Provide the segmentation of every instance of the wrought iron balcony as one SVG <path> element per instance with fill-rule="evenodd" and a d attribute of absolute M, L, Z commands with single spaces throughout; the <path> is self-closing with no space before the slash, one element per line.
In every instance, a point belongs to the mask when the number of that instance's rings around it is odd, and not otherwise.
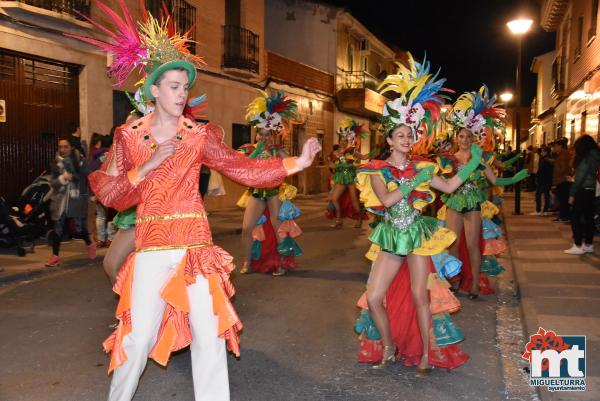
<path fill-rule="evenodd" d="M 564 70 L 562 58 L 561 56 L 557 56 L 554 60 L 552 64 L 552 85 L 550 89 L 551 95 L 554 99 L 558 99 L 562 97 L 565 89 L 564 84 L 565 77 L 564 76 Z"/>
<path fill-rule="evenodd" d="M 190 32 L 190 37 L 194 42 L 196 38 L 194 26 L 196 22 L 196 8 L 184 0 L 146 0 L 146 8 L 153 16 L 158 17 L 163 14 L 163 7 L 166 7 L 179 32 Z M 188 48 L 192 53 L 196 54 L 196 42 L 188 43 Z"/>
<path fill-rule="evenodd" d="M 343 87 L 347 89 L 366 88 L 373 90 L 377 90 L 377 88 L 381 82 L 381 80 L 372 75 L 365 71 L 343 71 L 344 80 Z"/>
<path fill-rule="evenodd" d="M 259 36 L 251 31 L 241 27 L 230 25 L 223 26 L 224 38 L 224 52 L 222 62 L 222 67 L 226 69 L 232 69 L 252 72 L 253 73 L 259 73 Z"/>
<path fill-rule="evenodd" d="M 89 16 L 90 14 L 90 0 L 17 0 L 21 3 L 55 12 L 68 14 L 79 20 L 85 20 L 79 13 Z"/>
<path fill-rule="evenodd" d="M 531 111 L 530 118 L 532 123 L 534 123 L 534 124 L 539 122 L 538 113 L 538 102 L 537 97 L 534 97 L 531 104 Z"/>

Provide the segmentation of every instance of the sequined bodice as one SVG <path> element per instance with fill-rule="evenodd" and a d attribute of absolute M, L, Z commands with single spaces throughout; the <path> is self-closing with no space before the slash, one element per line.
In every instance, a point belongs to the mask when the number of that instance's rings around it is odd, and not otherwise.
<path fill-rule="evenodd" d="M 405 229 L 411 225 L 420 215 L 420 211 L 412 207 L 404 196 L 399 202 L 385 209 L 384 216 L 384 220 L 394 226 L 394 228 L 401 229 Z M 399 186 L 409 181 L 408 178 L 403 177 L 398 180 Z"/>
<path fill-rule="evenodd" d="M 278 156 L 277 155 L 278 148 L 270 146 L 266 146 L 258 155 L 256 155 L 252 158 L 263 159 L 268 159 L 274 157 Z"/>
<path fill-rule="evenodd" d="M 337 157 L 334 162 L 337 168 L 338 166 L 342 167 L 345 167 L 353 165 L 354 161 L 352 158 L 345 156 L 347 155 L 344 155 Z"/>
<path fill-rule="evenodd" d="M 481 180 L 481 173 L 477 170 L 472 174 L 471 174 L 463 184 L 458 187 L 454 194 L 467 195 L 472 193 L 478 189 L 477 181 Z M 458 173 L 464 168 L 464 164 L 459 164 L 457 170 Z"/>

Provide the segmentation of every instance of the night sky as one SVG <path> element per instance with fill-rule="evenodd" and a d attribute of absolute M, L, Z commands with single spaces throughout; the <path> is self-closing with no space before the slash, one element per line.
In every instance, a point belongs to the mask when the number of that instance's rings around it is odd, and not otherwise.
<path fill-rule="evenodd" d="M 410 51 L 415 59 L 422 60 L 425 50 L 433 68 L 441 68 L 441 76 L 447 78 L 446 86 L 460 93 L 478 89 L 482 83 L 487 84 L 491 91 L 498 94 L 506 90 L 514 91 L 517 54 L 517 42 L 505 23 L 519 15 L 527 14 L 535 22 L 524 41 L 523 52 L 524 77 L 523 86 L 523 105 L 529 105 L 535 94 L 536 75 L 529 71 L 533 57 L 554 50 L 554 34 L 543 31 L 539 24 L 540 7 L 536 1 L 493 0 L 438 1 L 430 0 L 409 1 L 326 0 L 327 3 L 346 8 L 367 28 L 391 47 Z"/>

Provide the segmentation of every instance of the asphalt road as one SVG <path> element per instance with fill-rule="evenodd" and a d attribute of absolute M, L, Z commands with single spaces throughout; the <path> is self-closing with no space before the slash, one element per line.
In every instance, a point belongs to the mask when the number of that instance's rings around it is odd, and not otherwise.
<path fill-rule="evenodd" d="M 239 360 L 229 356 L 229 370 L 232 401 L 326 400 L 330 401 L 437 400 L 505 400 L 499 349 L 496 343 L 496 297 L 488 297 L 474 302 L 462 297 L 463 310 L 453 317 L 467 336 L 462 348 L 472 357 L 467 364 L 451 372 L 436 370 L 426 379 L 415 378 L 414 369 L 396 365 L 384 371 L 372 371 L 366 365 L 356 363 L 358 341 L 352 329 L 358 310 L 354 305 L 364 289 L 370 265 L 363 256 L 367 248 L 368 228 L 357 230 L 348 222 L 342 230 L 328 229 L 329 221 L 315 217 L 299 220 L 305 234 L 298 239 L 305 252 L 300 261 L 300 270 L 279 278 L 257 274 L 233 277 L 237 292 L 235 306 L 245 325 L 242 341 L 242 354 Z M 0 292 L 0 347 L 2 358 L 0 366 L 0 401 L 105 401 L 110 379 L 106 374 L 108 359 L 101 349 L 101 341 L 110 334 L 116 300 L 98 262 L 85 267 L 50 275 L 34 281 L 6 288 Z M 166 370 L 150 360 L 134 399 L 138 401 L 193 400 L 190 357 L 187 350 L 173 356 Z M 218 243 L 236 256 L 239 249 L 238 237 L 219 238 Z"/>

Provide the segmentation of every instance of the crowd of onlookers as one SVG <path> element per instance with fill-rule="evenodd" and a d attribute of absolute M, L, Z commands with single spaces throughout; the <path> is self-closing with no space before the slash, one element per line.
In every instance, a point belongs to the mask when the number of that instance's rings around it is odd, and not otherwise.
<path fill-rule="evenodd" d="M 579 255 L 586 253 L 593 253 L 593 237 L 600 224 L 600 149 L 594 139 L 588 135 L 581 135 L 570 147 L 566 138 L 561 138 L 538 148 L 529 146 L 522 158 L 524 166 L 528 171 L 530 175 L 524 185 L 524 191 L 535 192 L 535 211 L 530 215 L 543 216 L 556 215 L 555 222 L 571 224 L 573 234 L 573 246 L 564 253 Z M 508 159 L 515 155 L 510 149 L 504 158 Z M 510 175 L 512 171 L 508 170 L 504 173 Z"/>

